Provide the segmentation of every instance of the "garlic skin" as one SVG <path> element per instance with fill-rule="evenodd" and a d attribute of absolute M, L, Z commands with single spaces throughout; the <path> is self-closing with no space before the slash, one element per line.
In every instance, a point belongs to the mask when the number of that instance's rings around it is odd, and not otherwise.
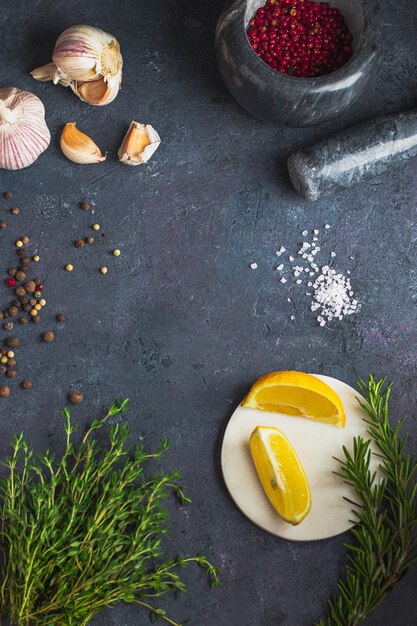
<path fill-rule="evenodd" d="M 61 135 L 60 142 L 61 150 L 68 159 L 79 164 L 88 164 L 99 163 L 105 160 L 106 156 L 103 155 L 98 147 L 90 137 L 78 130 L 75 122 L 66 123 Z"/>
<path fill-rule="evenodd" d="M 0 168 L 11 170 L 18 170 L 30 166 L 49 146 L 51 135 L 45 121 L 45 109 L 40 99 L 32 93 L 12 87 L 0 88 Z"/>
<path fill-rule="evenodd" d="M 160 136 L 151 125 L 147 125 L 132 121 L 121 145 L 118 151 L 119 161 L 127 165 L 136 166 L 147 162 L 158 148 L 161 142 Z"/>
<path fill-rule="evenodd" d="M 77 25 L 68 29 L 61 34 L 56 43 L 51 63 L 33 70 L 31 74 L 36 80 L 45 81 L 51 80 L 64 86 L 69 86 L 80 99 L 93 105 L 100 106 L 108 104 L 116 98 L 121 86 L 123 61 L 119 44 L 114 36 L 97 28 L 86 25 Z"/>

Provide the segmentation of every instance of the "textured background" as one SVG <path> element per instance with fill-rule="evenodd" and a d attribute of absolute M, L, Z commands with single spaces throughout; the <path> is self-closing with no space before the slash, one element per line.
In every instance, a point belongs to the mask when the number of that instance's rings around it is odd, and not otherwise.
<path fill-rule="evenodd" d="M 11 434 L 23 428 L 38 448 L 61 444 L 60 412 L 70 388 L 82 389 L 87 401 L 72 412 L 81 426 L 116 397 L 130 396 L 129 425 L 151 447 L 166 435 L 173 444 L 164 464 L 182 469 L 195 503 L 185 510 L 173 508 L 172 552 L 204 550 L 222 569 L 223 587 L 211 592 L 199 571 L 185 573 L 191 589 L 184 599 L 163 602 L 174 618 L 202 626 L 307 626 L 325 611 L 325 602 L 344 566 L 344 538 L 298 546 L 260 532 L 236 510 L 223 485 L 219 464 L 220 441 L 229 416 L 254 379 L 269 370 L 294 368 L 337 376 L 351 384 L 372 372 L 396 380 L 392 416 L 411 415 L 407 425 L 413 446 L 417 447 L 416 408 L 416 160 L 371 183 L 317 204 L 308 204 L 293 193 L 285 169 L 286 156 L 293 150 L 353 122 L 412 106 L 417 99 L 416 48 L 417 17 L 413 0 L 381 1 L 387 24 L 384 61 L 366 95 L 344 118 L 322 128 L 302 130 L 270 127 L 249 117 L 228 95 L 218 75 L 213 52 L 213 34 L 221 0 L 46 1 L 30 2 L 2 0 L 0 84 L 33 90 L 44 101 L 53 138 L 51 147 L 30 170 L 14 173 L 1 171 L 1 191 L 12 190 L 21 212 L 0 235 L 2 273 L 15 262 L 13 242 L 26 231 L 43 259 L 39 266 L 48 302 L 43 327 L 57 330 L 57 340 L 51 346 L 40 342 L 40 326 L 17 327 L 24 346 L 19 351 L 19 376 L 10 399 L 1 402 L 0 454 L 5 455 Z M 88 107 L 63 87 L 37 83 L 28 74 L 33 67 L 48 62 L 58 33 L 76 22 L 93 24 L 115 33 L 121 44 L 125 62 L 123 89 L 114 104 L 103 108 Z M 319 329 L 301 291 L 292 310 L 275 271 L 277 247 L 294 248 L 300 241 L 300 230 L 323 226 L 327 221 L 334 227 L 326 233 L 325 250 L 336 250 L 339 270 L 351 269 L 353 286 L 363 304 L 358 316 Z M 118 164 L 114 154 L 131 119 L 153 123 L 164 141 L 149 166 L 131 169 Z M 110 153 L 105 164 L 78 167 L 61 156 L 58 137 L 63 124 L 73 120 Z M 415 622 L 417 568 L 407 576 L 367 623 L 407 626 Z M 97 618 L 95 625 L 131 626 L 148 623 L 148 616 L 137 608 L 122 606 Z M 92 221 L 101 223 L 103 236 L 89 249 L 75 250 L 72 241 L 89 234 Z M 32 392 L 20 391 L 17 382 L 27 376 L 35 382 Z M 94 203 L 94 218 L 77 207 L 84 198 Z M 69 319 L 62 328 L 56 329 L 55 314 L 63 310 Z M 7 307 L 10 293 L 1 284 L 0 307 Z M 117 245 L 123 254 L 116 260 L 108 252 Z M 70 261 L 76 267 L 71 275 L 62 269 Z M 105 278 L 97 270 L 104 263 L 110 268 Z M 2 219 L 10 205 L 0 200 Z M 260 265 L 256 272 L 247 267 L 253 260 Z"/>

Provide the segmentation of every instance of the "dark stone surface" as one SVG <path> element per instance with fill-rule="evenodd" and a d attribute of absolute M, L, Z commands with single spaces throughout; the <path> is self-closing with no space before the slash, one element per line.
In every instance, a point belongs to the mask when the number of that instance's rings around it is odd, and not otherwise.
<path fill-rule="evenodd" d="M 213 49 L 214 27 L 222 4 L 219 0 L 110 2 L 60 1 L 19 2 L 3 0 L 0 19 L 3 45 L 0 83 L 32 90 L 43 99 L 54 142 L 34 166 L 18 173 L 0 172 L 1 190 L 14 190 L 14 202 L 0 201 L 0 206 L 20 205 L 20 217 L 7 216 L 10 228 L 0 233 L 2 271 L 15 262 L 14 241 L 26 231 L 42 258 L 39 268 L 48 302 L 42 326 L 19 327 L 18 377 L 11 398 L 0 403 L 1 426 L 0 455 L 6 454 L 11 433 L 23 429 L 39 449 L 47 445 L 58 449 L 62 440 L 60 412 L 70 389 L 80 389 L 87 399 L 72 411 L 81 427 L 116 397 L 130 396 L 132 406 L 126 419 L 150 448 L 166 435 L 173 442 L 165 466 L 181 468 L 195 503 L 186 509 L 173 509 L 173 532 L 168 548 L 192 553 L 203 549 L 222 569 L 223 588 L 211 592 L 199 572 L 185 572 L 191 590 L 183 599 L 162 601 L 174 618 L 200 626 L 308 626 L 325 610 L 325 602 L 344 566 L 344 536 L 325 542 L 296 545 L 267 535 L 248 522 L 233 505 L 223 485 L 219 465 L 221 438 L 229 415 L 255 378 L 269 370 L 294 368 L 333 375 L 351 384 L 372 372 L 394 379 L 393 416 L 416 414 L 416 160 L 411 160 L 371 183 L 313 205 L 296 196 L 286 172 L 286 157 L 341 128 L 374 116 L 411 108 L 417 99 L 415 31 L 417 26 L 414 1 L 381 2 L 388 28 L 386 58 L 365 96 L 340 121 L 307 131 L 271 127 L 248 116 L 228 94 L 217 72 Z M 296 320 L 291 322 L 286 290 L 277 279 L 275 250 L 282 244 L 294 249 L 304 228 L 322 227 L 327 221 L 334 227 L 326 233 L 328 249 L 336 249 L 341 270 L 352 269 L 352 283 L 363 304 L 360 314 L 320 329 L 302 296 L 296 300 Z M 126 62 L 123 90 L 112 106 L 89 108 L 63 87 L 37 83 L 29 76 L 30 69 L 49 60 L 57 34 L 75 22 L 97 24 L 119 38 Z M 147 167 L 129 168 L 118 164 L 114 155 L 132 118 L 152 123 L 164 141 Z M 62 125 L 72 119 L 110 153 L 105 164 L 78 167 L 62 157 L 57 143 Z M 367 623 L 408 626 L 415 621 L 417 568 L 413 569 Z M 94 624 L 107 626 L 148 625 L 148 616 L 138 608 L 121 606 L 97 618 Z M 92 221 L 101 223 L 103 235 L 91 249 L 75 250 L 73 240 L 89 234 Z M 412 416 L 407 423 L 412 447 L 417 448 L 417 426 Z M 56 341 L 48 346 L 40 340 L 42 330 L 56 330 Z M 94 216 L 80 210 L 77 203 L 85 198 L 94 203 Z M 30 393 L 19 390 L 17 382 L 27 376 L 35 383 Z M 62 327 L 55 324 L 55 314 L 64 311 L 69 319 Z M 0 299 L 5 307 L 10 293 L 0 284 Z M 123 251 L 119 260 L 108 253 L 115 245 Z M 110 271 L 104 278 L 97 269 L 105 263 Z M 70 275 L 62 267 L 70 261 L 76 267 Z M 257 260 L 257 272 L 247 266 Z"/>

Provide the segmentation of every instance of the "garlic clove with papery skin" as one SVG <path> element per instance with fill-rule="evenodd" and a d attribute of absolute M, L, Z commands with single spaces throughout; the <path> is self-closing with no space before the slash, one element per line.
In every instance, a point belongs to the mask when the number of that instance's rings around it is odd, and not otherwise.
<path fill-rule="evenodd" d="M 118 151 L 119 161 L 125 164 L 134 166 L 146 163 L 158 148 L 161 142 L 160 136 L 151 125 L 147 125 L 132 121 L 123 141 Z"/>
<path fill-rule="evenodd" d="M 53 62 L 35 69 L 31 73 L 35 79 L 43 81 L 51 80 L 56 83 L 71 87 L 75 94 L 85 101 L 95 105 L 107 104 L 114 100 L 120 88 L 122 77 L 122 68 L 123 62 L 119 44 L 114 36 L 97 28 L 85 25 L 77 25 L 68 29 L 61 34 L 56 43 L 52 58 Z M 86 87 L 85 83 L 95 82 L 100 81 L 90 89 Z"/>
<path fill-rule="evenodd" d="M 65 125 L 61 135 L 60 142 L 61 150 L 68 159 L 79 164 L 90 164 L 102 162 L 107 158 L 103 156 L 99 148 L 89 136 L 83 133 L 76 127 L 76 123 L 72 122 Z"/>
<path fill-rule="evenodd" d="M 40 99 L 32 93 L 12 87 L 0 88 L 0 168 L 12 170 L 18 170 L 29 166 L 48 148 L 51 138 L 50 133 L 45 121 L 45 109 Z"/>
<path fill-rule="evenodd" d="M 89 82 L 73 82 L 69 84 L 71 88 L 80 99 L 92 105 L 101 106 L 111 103 L 116 97 L 120 89 L 121 75 L 120 78 L 116 77 L 109 82 L 106 82 L 103 78 Z"/>

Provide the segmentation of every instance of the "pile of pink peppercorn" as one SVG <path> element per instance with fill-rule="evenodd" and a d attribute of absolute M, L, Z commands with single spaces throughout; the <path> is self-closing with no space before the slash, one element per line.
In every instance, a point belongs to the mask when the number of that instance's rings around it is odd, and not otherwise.
<path fill-rule="evenodd" d="M 247 35 L 252 48 L 261 59 L 272 68 L 282 73 L 302 78 L 313 77 L 331 73 L 343 66 L 352 57 L 352 36 L 338 8 L 331 8 L 327 2 L 315 2 L 308 0 L 268 0 L 264 6 L 258 9 L 248 26 Z"/>

